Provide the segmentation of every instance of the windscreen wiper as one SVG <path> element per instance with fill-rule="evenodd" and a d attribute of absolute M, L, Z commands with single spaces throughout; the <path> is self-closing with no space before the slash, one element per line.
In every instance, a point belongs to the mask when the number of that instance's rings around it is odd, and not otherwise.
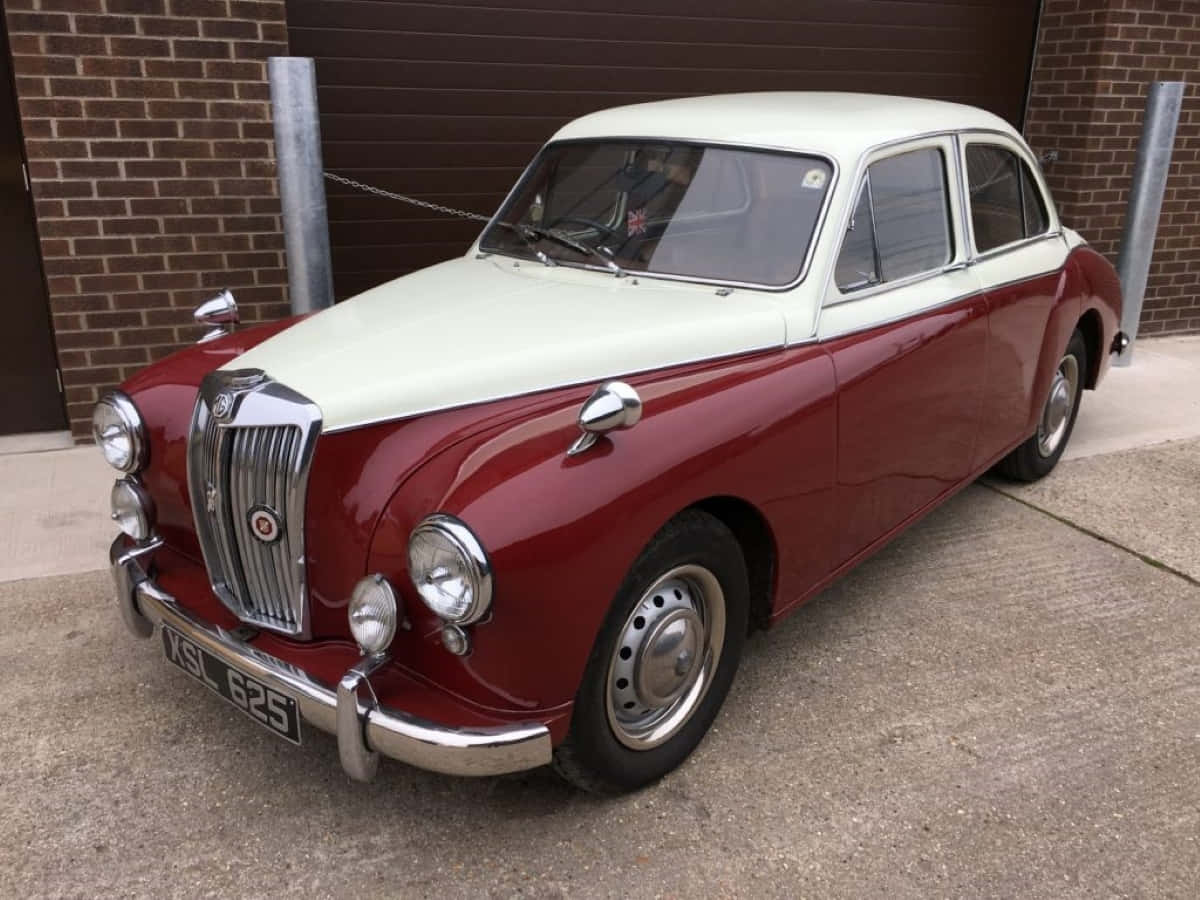
<path fill-rule="evenodd" d="M 583 254 L 597 258 L 617 277 L 623 277 L 627 273 L 615 261 L 607 248 L 592 246 L 554 230 L 537 228 L 530 226 L 526 226 L 531 234 L 540 239 L 546 238 Z"/>
<path fill-rule="evenodd" d="M 558 262 L 537 247 L 534 239 L 540 239 L 545 236 L 540 230 L 529 226 L 519 225 L 498 219 L 494 224 L 508 229 L 515 233 L 530 250 L 538 260 L 548 267 L 557 267 Z"/>

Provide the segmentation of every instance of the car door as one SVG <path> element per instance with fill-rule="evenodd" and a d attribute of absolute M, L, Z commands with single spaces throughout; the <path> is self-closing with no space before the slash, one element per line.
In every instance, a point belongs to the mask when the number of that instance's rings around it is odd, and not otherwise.
<path fill-rule="evenodd" d="M 947 135 L 916 140 L 879 150 L 868 156 L 822 307 L 818 335 L 832 356 L 838 387 L 836 514 L 839 523 L 836 556 L 839 564 L 861 553 L 964 479 L 970 473 L 981 408 L 987 344 L 986 301 L 967 259 L 954 139 Z"/>
<path fill-rule="evenodd" d="M 1048 200 L 1026 149 L 1005 135 L 968 133 L 961 138 L 961 163 L 966 188 L 967 222 L 974 270 L 988 298 L 989 344 L 986 364 L 988 389 L 975 456 L 976 466 L 985 466 L 1030 434 L 1045 397 L 1035 396 L 1039 389 L 1038 366 L 1050 316 L 1063 290 L 1063 269 L 1068 253 L 1052 204 Z"/>

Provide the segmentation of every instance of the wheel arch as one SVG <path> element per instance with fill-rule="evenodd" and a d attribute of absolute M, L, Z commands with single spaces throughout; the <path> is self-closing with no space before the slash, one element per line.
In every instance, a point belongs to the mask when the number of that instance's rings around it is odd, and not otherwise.
<path fill-rule="evenodd" d="M 1094 307 L 1084 311 L 1076 325 L 1076 329 L 1080 331 L 1083 336 L 1088 356 L 1084 385 L 1085 389 L 1095 389 L 1099 378 L 1101 362 L 1103 358 L 1103 323 L 1099 313 Z"/>
<path fill-rule="evenodd" d="M 774 601 L 777 565 L 777 547 L 774 534 L 766 518 L 756 506 L 737 496 L 721 495 L 705 498 L 686 508 L 705 512 L 722 522 L 735 535 L 746 563 L 750 593 L 750 630 L 767 628 Z"/>

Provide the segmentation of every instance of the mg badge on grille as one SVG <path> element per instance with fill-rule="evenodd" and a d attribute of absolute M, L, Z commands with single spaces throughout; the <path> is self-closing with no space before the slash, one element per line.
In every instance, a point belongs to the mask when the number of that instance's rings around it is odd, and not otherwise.
<path fill-rule="evenodd" d="M 212 414 L 217 418 L 225 418 L 232 412 L 234 401 L 233 395 L 227 392 L 220 392 L 212 403 Z"/>
<path fill-rule="evenodd" d="M 272 543 L 279 539 L 282 533 L 282 526 L 278 514 L 268 506 L 260 505 L 252 508 L 248 514 L 248 520 L 253 536 L 264 543 Z"/>

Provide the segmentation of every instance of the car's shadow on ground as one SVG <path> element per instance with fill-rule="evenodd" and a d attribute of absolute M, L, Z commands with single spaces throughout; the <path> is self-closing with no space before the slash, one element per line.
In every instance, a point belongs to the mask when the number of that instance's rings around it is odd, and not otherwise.
<path fill-rule="evenodd" d="M 824 661 L 836 659 L 848 640 L 890 616 L 889 607 L 904 598 L 875 589 L 882 582 L 908 582 L 910 570 L 923 568 L 924 532 L 936 528 L 940 518 L 954 515 L 957 506 L 979 500 L 979 493 L 970 490 L 931 514 L 930 518 L 769 629 L 750 635 L 735 684 L 713 731 L 722 736 L 757 732 L 753 711 L 762 694 L 788 692 L 796 706 L 804 705 L 807 686 L 833 677 Z M 300 785 L 318 783 L 331 793 L 331 806 L 338 806 L 338 796 L 360 813 L 387 817 L 411 814 L 419 797 L 423 827 L 443 816 L 457 820 L 461 806 L 484 807 L 510 821 L 536 819 L 575 804 L 603 807 L 623 800 L 584 793 L 566 784 L 548 768 L 498 777 L 475 778 L 455 777 L 422 771 L 385 759 L 374 782 L 360 785 L 342 774 L 333 737 L 309 729 L 304 747 L 275 746 L 272 737 L 254 735 L 254 747 L 244 747 L 247 756 L 266 750 L 270 757 L 289 756 L 288 772 Z M 262 758 L 246 768 L 243 777 L 231 772 L 242 792 L 262 790 L 259 773 L 277 762 Z M 257 732 L 242 717 L 233 715 L 229 741 L 245 740 L 245 732 Z M 684 767 L 718 765 L 709 752 L 701 752 Z M 711 734 L 700 750 L 721 742 Z M 209 704 L 223 711 L 223 703 L 213 696 Z M 702 771 L 690 774 L 703 779 Z"/>

